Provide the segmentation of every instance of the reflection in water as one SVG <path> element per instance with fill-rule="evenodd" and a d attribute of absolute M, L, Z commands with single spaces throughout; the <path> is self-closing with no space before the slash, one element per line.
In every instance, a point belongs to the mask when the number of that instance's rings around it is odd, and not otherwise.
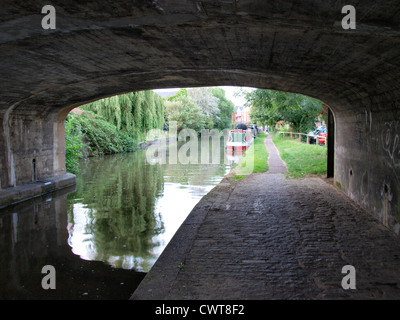
<path fill-rule="evenodd" d="M 83 260 L 71 252 L 71 249 L 67 242 L 68 238 L 67 223 L 67 193 L 75 190 L 68 188 L 48 195 L 23 202 L 0 211 L 0 299 L 128 299 L 145 275 L 131 270 L 115 269 L 100 262 Z M 44 290 L 40 284 L 43 278 L 42 269 L 46 265 L 53 265 L 56 271 L 56 290 Z"/>
<path fill-rule="evenodd" d="M 146 160 L 146 151 L 140 151 L 130 154 L 115 155 L 87 161 L 81 164 L 80 171 L 77 177 L 77 191 L 69 196 L 68 212 L 69 216 L 69 242 L 74 253 L 87 260 L 98 260 L 107 262 L 114 267 L 147 272 L 152 266 L 181 224 L 198 201 L 218 183 L 228 171 L 229 167 L 225 165 L 223 143 L 221 143 L 220 153 L 221 159 L 220 164 L 184 164 L 149 164 Z"/>
<path fill-rule="evenodd" d="M 107 261 L 115 267 L 128 269 L 147 270 L 149 266 L 149 261 L 153 260 L 152 250 L 157 244 L 152 241 L 152 237 L 162 232 L 163 226 L 159 215 L 154 213 L 156 199 L 162 194 L 163 182 L 162 171 L 155 166 L 144 166 L 143 152 L 131 154 L 119 155 L 97 159 L 91 159 L 87 162 L 82 164 L 80 173 L 77 178 L 77 192 L 69 196 L 70 201 L 68 206 L 70 242 L 74 253 L 85 259 Z"/>
<path fill-rule="evenodd" d="M 63 190 L 0 210 L 0 299 L 128 299 L 145 275 L 142 271 L 148 271 L 188 214 L 198 201 L 221 180 L 229 168 L 224 164 L 223 157 L 225 155 L 221 146 L 221 165 L 151 165 L 145 162 L 145 151 L 91 159 L 82 163 L 76 187 Z M 41 271 L 44 265 L 53 265 L 56 271 L 56 290 L 44 290 L 40 284 L 44 276 Z"/>

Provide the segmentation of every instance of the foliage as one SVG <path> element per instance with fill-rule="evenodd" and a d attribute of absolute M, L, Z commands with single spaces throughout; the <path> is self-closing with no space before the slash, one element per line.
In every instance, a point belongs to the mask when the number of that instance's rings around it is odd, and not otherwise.
<path fill-rule="evenodd" d="M 178 132 L 183 129 L 188 128 L 193 129 L 199 132 L 205 127 L 206 117 L 200 108 L 190 97 L 186 96 L 182 96 L 178 99 L 173 101 L 166 101 L 164 102 L 169 122 L 173 121 L 177 121 L 177 128 Z"/>
<path fill-rule="evenodd" d="M 286 121 L 290 123 L 294 131 L 299 132 L 309 132 L 315 128 L 315 120 L 323 110 L 322 102 L 312 98 L 299 94 L 276 91 L 270 90 L 259 89 L 246 93 L 247 105 L 252 105 L 250 116 L 253 122 L 256 122 L 261 125 L 268 125 L 273 126 L 280 120 Z"/>
<path fill-rule="evenodd" d="M 211 129 L 215 127 L 222 130 L 230 125 L 234 105 L 226 99 L 224 90 L 220 88 L 196 88 L 192 89 L 180 89 L 175 95 L 164 100 L 153 90 L 128 93 L 103 99 L 82 106 L 79 108 L 85 112 L 81 115 L 69 115 L 65 124 L 71 131 L 66 139 L 67 171 L 77 171 L 77 159 L 83 156 L 77 151 L 82 149 L 82 141 L 86 146 L 86 154 L 90 156 L 101 154 L 110 154 L 135 150 L 137 142 L 145 140 L 147 132 L 152 129 L 162 129 L 164 124 L 168 121 L 176 121 L 178 125 L 177 129 L 190 128 L 199 132 L 203 129 Z"/>
<path fill-rule="evenodd" d="M 294 178 L 299 178 L 308 175 L 324 175 L 327 171 L 327 148 L 323 146 L 300 143 L 297 139 L 295 140 L 285 137 L 277 133 L 273 138 L 274 143 L 279 151 L 282 158 L 288 166 L 288 174 Z"/>
<path fill-rule="evenodd" d="M 219 111 L 218 116 L 219 119 L 215 121 L 214 125 L 214 129 L 215 128 L 222 130 L 231 126 L 232 119 L 232 115 L 234 111 L 234 103 L 226 98 L 224 89 L 218 87 L 214 87 L 213 89 L 212 87 L 212 94 L 219 99 L 218 106 Z"/>
<path fill-rule="evenodd" d="M 192 98 L 195 103 L 199 106 L 206 118 L 206 122 L 205 129 L 211 129 L 214 127 L 214 123 L 220 120 L 219 115 L 218 117 L 219 111 L 218 105 L 219 103 L 219 99 L 213 95 L 212 88 L 203 87 L 201 88 L 193 88 L 188 91 L 188 96 Z"/>
<path fill-rule="evenodd" d="M 147 131 L 154 129 L 161 129 L 165 121 L 165 108 L 162 98 L 157 94 L 151 90 L 128 93 L 103 99 L 81 106 L 80 109 L 84 111 L 82 115 L 70 114 L 66 120 L 66 163 L 67 171 L 72 172 L 77 172 L 78 168 L 77 161 L 85 154 L 91 156 L 101 154 L 110 154 L 135 150 L 139 141 L 145 140 Z"/>
<path fill-rule="evenodd" d="M 281 120 L 281 116 L 278 112 L 274 107 L 272 103 L 273 97 L 273 91 L 267 90 L 258 89 L 251 92 L 245 93 L 245 97 L 247 101 L 245 105 L 251 105 L 250 116 L 252 121 L 260 125 L 268 125 L 272 126 L 276 124 L 277 121 Z"/>
<path fill-rule="evenodd" d="M 66 121 L 65 126 L 65 159 L 66 167 L 67 171 L 73 173 L 77 173 L 79 169 L 78 165 L 78 161 L 83 155 L 82 150 L 83 152 L 84 145 L 82 142 L 82 134 L 75 122 L 75 125 L 73 120 L 70 121 Z"/>
<path fill-rule="evenodd" d="M 225 97 L 225 91 L 221 88 L 216 87 L 212 88 L 193 88 L 189 89 L 183 88 L 178 91 L 175 95 L 164 100 L 168 121 L 177 121 L 178 130 L 185 128 L 190 128 L 199 132 L 203 129 L 209 129 L 216 128 L 222 130 L 230 126 L 234 107 L 233 103 Z"/>
<path fill-rule="evenodd" d="M 69 114 L 66 121 L 66 127 L 72 127 L 75 134 L 75 139 L 79 139 L 85 143 L 87 149 L 86 151 L 90 156 L 102 154 L 111 154 L 135 150 L 136 142 L 134 139 L 123 132 L 118 130 L 116 126 L 100 117 L 89 112 L 86 112 L 81 115 Z M 68 146 L 68 142 L 66 142 L 66 146 Z"/>
<path fill-rule="evenodd" d="M 186 88 L 180 88 L 177 93 L 174 95 L 167 98 L 167 101 L 179 101 L 184 97 L 188 97 L 188 92 Z"/>
<path fill-rule="evenodd" d="M 81 107 L 82 110 L 91 111 L 111 123 L 119 130 L 127 135 L 132 137 L 136 140 L 144 140 L 147 131 L 151 129 L 162 129 L 164 122 L 164 118 L 165 108 L 161 97 L 152 90 L 128 93 L 99 100 L 85 105 Z"/>

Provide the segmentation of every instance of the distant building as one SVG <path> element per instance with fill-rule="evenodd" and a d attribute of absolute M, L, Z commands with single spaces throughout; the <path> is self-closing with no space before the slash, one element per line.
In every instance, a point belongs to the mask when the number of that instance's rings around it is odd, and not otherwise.
<path fill-rule="evenodd" d="M 84 110 L 80 110 L 80 109 L 75 108 L 73 109 L 69 112 L 75 114 L 79 115 L 83 115 L 83 114 L 91 118 L 93 117 L 93 114 L 85 112 Z"/>
<path fill-rule="evenodd" d="M 80 110 L 76 108 L 73 109 L 69 112 L 80 115 L 85 111 Z"/>
<path fill-rule="evenodd" d="M 250 114 L 251 107 L 237 106 L 235 106 L 234 113 L 233 122 L 242 122 L 247 123 L 245 122 L 250 122 L 250 117 L 249 112 Z"/>

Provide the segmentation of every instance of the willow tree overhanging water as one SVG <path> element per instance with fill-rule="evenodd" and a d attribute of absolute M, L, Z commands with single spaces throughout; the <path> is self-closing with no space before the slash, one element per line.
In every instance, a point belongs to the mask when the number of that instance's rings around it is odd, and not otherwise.
<path fill-rule="evenodd" d="M 144 138 L 148 130 L 153 129 L 162 129 L 164 122 L 164 118 L 165 108 L 162 99 L 158 94 L 151 90 L 147 90 L 123 94 L 103 99 L 84 105 L 80 108 L 93 112 L 115 125 L 117 129 L 139 140 Z"/>
<path fill-rule="evenodd" d="M 144 140 L 148 131 L 152 129 L 161 129 L 165 122 L 164 116 L 165 110 L 162 98 L 156 93 L 150 90 L 129 93 L 115 96 L 103 99 L 81 106 L 80 109 L 85 112 L 78 114 L 69 114 L 66 120 L 65 128 L 66 132 L 66 164 L 68 172 L 76 173 L 79 170 L 78 163 L 79 158 L 101 154 L 110 154 L 133 151 L 137 148 L 139 142 Z"/>

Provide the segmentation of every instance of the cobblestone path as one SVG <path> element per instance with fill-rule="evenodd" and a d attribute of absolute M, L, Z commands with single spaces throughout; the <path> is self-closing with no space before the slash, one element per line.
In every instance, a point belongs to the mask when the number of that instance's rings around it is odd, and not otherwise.
<path fill-rule="evenodd" d="M 227 178 L 202 199 L 189 216 L 134 294 L 132 299 L 400 299 L 400 239 L 336 188 L 320 178 L 288 179 L 280 172 L 286 168 L 278 161 L 272 164 L 273 153 L 270 142 L 266 140 L 270 155 L 270 172 L 252 175 L 239 182 L 234 182 Z M 344 276 L 341 272 L 344 265 L 353 265 L 356 271 L 356 289 L 344 290 L 341 285 Z"/>

